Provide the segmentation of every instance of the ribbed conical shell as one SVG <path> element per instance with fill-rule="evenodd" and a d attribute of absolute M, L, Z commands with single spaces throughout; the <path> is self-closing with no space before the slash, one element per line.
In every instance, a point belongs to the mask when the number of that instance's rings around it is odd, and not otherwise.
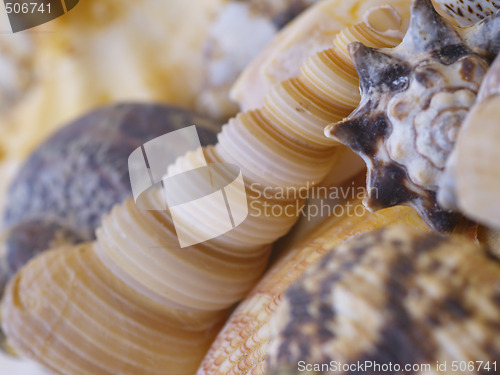
<path fill-rule="evenodd" d="M 474 365 L 461 373 L 481 373 L 474 361 L 493 362 L 497 360 L 500 347 L 500 304 L 498 286 L 500 282 L 500 264 L 492 259 L 485 251 L 471 241 L 459 236 L 445 237 L 420 231 L 407 226 L 395 225 L 355 238 L 332 251 L 307 271 L 301 279 L 290 287 L 271 321 L 271 337 L 268 365 L 271 374 L 283 367 L 296 370 L 299 361 L 309 364 L 355 364 L 366 361 L 382 366 L 391 364 L 394 373 L 407 372 L 425 374 L 442 372 L 443 368 L 436 368 L 437 363 L 447 363 L 448 372 L 453 363 L 473 361 Z M 348 368 L 343 367 L 338 370 L 332 369 L 334 373 L 349 374 Z M 374 367 L 366 370 L 369 374 L 382 372 Z M 411 365 L 421 365 L 414 370 Z"/>
<path fill-rule="evenodd" d="M 113 277 L 96 256 L 92 242 L 70 249 L 61 248 L 36 258 L 20 271 L 9 285 L 2 307 L 5 333 L 23 354 L 36 359 L 56 373 L 63 374 L 181 374 L 192 373 L 218 329 L 221 313 L 171 310 L 134 291 L 117 278 Z"/>

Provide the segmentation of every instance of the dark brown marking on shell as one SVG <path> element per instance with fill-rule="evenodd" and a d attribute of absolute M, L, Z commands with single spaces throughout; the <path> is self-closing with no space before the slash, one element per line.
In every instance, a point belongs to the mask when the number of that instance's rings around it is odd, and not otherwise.
<path fill-rule="evenodd" d="M 358 117 L 354 119 L 346 121 L 343 126 L 335 129 L 335 136 L 341 139 L 348 139 L 352 141 L 349 144 L 353 151 L 365 154 L 371 156 L 375 156 L 379 142 L 383 140 L 384 136 L 389 132 L 389 124 L 385 115 L 386 114 L 380 114 L 374 118 L 369 115 L 372 106 L 369 104 L 362 110 L 368 115 Z M 358 136 L 363 133 L 363 137 Z"/>
<path fill-rule="evenodd" d="M 404 184 L 404 180 L 408 177 L 406 171 L 401 167 L 395 164 L 383 164 L 375 167 L 372 173 L 370 173 L 370 186 L 373 188 L 368 189 L 368 195 L 367 202 L 370 207 L 377 208 L 391 207 L 397 205 L 406 203 L 415 198 L 415 194 L 408 190 Z M 378 163 L 376 160 L 374 163 Z"/>
<path fill-rule="evenodd" d="M 462 57 L 471 54 L 471 51 L 467 47 L 462 44 L 456 44 L 454 45 L 446 46 L 437 50 L 432 53 L 432 57 L 439 61 L 442 65 L 450 65 L 457 61 Z"/>
<path fill-rule="evenodd" d="M 354 62 L 360 78 L 360 86 L 362 93 L 368 93 L 375 89 L 382 91 L 387 91 L 396 92 L 402 90 L 407 86 L 411 69 L 408 64 L 369 47 L 364 46 L 361 42 L 355 42 L 349 45 L 349 50 Z"/>
<path fill-rule="evenodd" d="M 455 349 L 444 344 L 458 334 L 461 340 L 457 343 L 470 360 L 497 360 L 500 348 L 497 338 L 500 333 L 500 300 L 498 296 L 500 281 L 500 263 L 491 261 L 486 252 L 469 240 L 459 237 L 445 237 L 435 234 L 417 232 L 408 227 L 401 225 L 383 229 L 357 237 L 332 250 L 290 287 L 272 322 L 277 330 L 271 338 L 268 365 L 270 375 L 295 367 L 296 374 L 298 361 L 325 365 L 333 361 L 348 363 L 375 361 L 380 364 L 426 363 L 433 365 L 438 360 L 457 360 Z M 294 319 L 293 309 L 307 310 L 314 320 L 308 319 L 306 326 Z M 331 309 L 330 320 L 320 319 L 318 310 L 310 308 L 319 303 Z M 331 333 L 329 341 L 322 341 L 316 336 L 320 326 Z M 363 310 L 352 310 L 364 303 L 370 307 L 364 320 L 362 315 Z M 295 300 L 291 290 L 301 288 L 301 300 Z M 282 336 L 284 330 L 300 332 L 300 336 Z M 477 335 L 471 340 L 469 328 L 472 320 Z M 309 301 L 309 310 L 300 305 L 304 300 Z M 481 307 L 488 303 L 496 314 Z M 307 343 L 301 351 L 298 339 Z M 333 298 L 341 290 L 342 299 Z M 370 314 L 380 314 L 375 321 Z M 340 371 L 339 375 L 357 373 Z M 373 374 L 377 373 L 369 370 L 362 373 Z M 280 358 L 278 352 L 288 354 Z M 310 293 L 310 297 L 304 298 L 304 293 Z M 365 271 L 371 276 L 363 278 Z M 479 352 L 483 358 L 475 358 Z M 437 285 L 438 294 L 432 285 Z M 326 370 L 320 374 L 331 374 Z"/>

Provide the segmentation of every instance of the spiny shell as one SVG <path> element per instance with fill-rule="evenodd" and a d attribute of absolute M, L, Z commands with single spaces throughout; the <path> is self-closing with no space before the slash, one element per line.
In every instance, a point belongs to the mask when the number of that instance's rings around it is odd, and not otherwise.
<path fill-rule="evenodd" d="M 462 27 L 468 26 L 480 21 L 497 11 L 500 7 L 500 1 L 496 0 L 432 0 L 437 4 L 458 23 Z"/>
<path fill-rule="evenodd" d="M 325 224 L 315 230 L 300 243 L 285 250 L 260 281 L 233 313 L 217 337 L 204 359 L 197 373 L 199 375 L 222 373 L 229 375 L 250 374 L 259 375 L 263 373 L 266 367 L 265 363 L 268 351 L 270 328 L 270 321 L 282 303 L 286 291 L 304 272 L 325 255 L 348 239 L 387 226 L 392 226 L 396 223 L 427 230 L 426 226 L 416 213 L 410 208 L 401 206 L 382 211 L 357 216 L 347 212 L 347 208 L 350 204 L 353 210 L 363 210 L 360 201 L 349 201 L 344 207 L 344 215 L 330 218 Z"/>
<path fill-rule="evenodd" d="M 486 225 L 496 228 L 500 228 L 500 168 L 499 164 L 500 156 L 500 123 L 499 116 L 500 94 L 500 58 L 497 57 L 487 74 L 481 86 L 478 96 L 478 101 L 467 115 L 458 137 L 456 147 L 447 167 L 448 177 L 447 186 L 449 190 L 443 191 L 442 199 L 447 202 L 451 201 L 456 204 L 465 215 Z"/>
<path fill-rule="evenodd" d="M 436 192 L 448 158 L 453 148 L 461 123 L 474 101 L 481 82 L 489 66 L 491 56 L 495 56 L 500 46 L 500 12 L 475 26 L 463 30 L 454 27 L 442 19 L 435 11 L 430 0 L 416 0 L 413 4 L 409 29 L 402 43 L 393 49 L 378 50 L 367 47 L 359 43 L 354 43 L 349 47 L 359 74 L 362 99 L 357 109 L 345 121 L 326 127 L 325 134 L 346 145 L 363 157 L 369 169 L 367 180 L 368 196 L 366 203 L 369 208 L 377 209 L 399 204 L 408 204 L 415 207 L 432 228 L 438 231 L 451 231 L 461 217 L 456 213 L 442 209 L 436 202 Z"/>
<path fill-rule="evenodd" d="M 94 230 L 99 226 L 102 216 L 110 210 L 112 206 L 131 196 L 127 159 L 132 151 L 147 141 L 179 128 L 196 124 L 202 145 L 214 143 L 219 127 L 213 122 L 190 111 L 170 106 L 128 103 L 105 107 L 92 112 L 61 129 L 35 150 L 20 170 L 10 186 L 3 221 L 4 228 L 8 230 L 0 257 L 0 263 L 7 274 L 0 273 L 0 279 L 10 277 L 30 258 L 39 252 L 56 245 L 57 236 L 66 238 L 67 242 L 88 241 L 95 238 Z M 5 283 L 0 282 L 0 296 Z"/>
<path fill-rule="evenodd" d="M 500 347 L 500 265 L 473 242 L 459 236 L 448 238 L 397 225 L 379 230 L 349 241 L 333 250 L 307 271 L 301 279 L 290 287 L 271 322 L 271 336 L 268 365 L 270 373 L 284 366 L 297 370 L 297 363 L 302 360 L 306 364 L 329 364 L 333 361 L 345 364 L 375 362 L 382 366 L 391 363 L 394 373 L 405 372 L 406 364 L 422 364 L 431 366 L 414 373 L 437 373 L 436 361 L 451 366 L 452 361 L 497 361 Z M 346 369 L 324 371 L 318 373 L 350 374 Z M 380 373 L 374 368 L 367 373 Z M 476 369 L 470 373 L 482 373 Z"/>
<path fill-rule="evenodd" d="M 148 207 L 158 207 L 160 211 L 142 211 L 130 199 L 115 207 L 104 220 L 93 248 L 104 270 L 102 276 L 120 280 L 118 293 L 140 294 L 148 304 L 158 305 L 173 312 L 166 318 L 171 326 L 176 326 L 179 320 L 188 319 L 193 325 L 194 336 L 205 342 L 206 332 L 198 329 L 226 316 L 228 308 L 247 293 L 264 270 L 271 243 L 288 231 L 300 215 L 300 211 L 285 212 L 286 206 L 301 207 L 304 199 L 293 192 L 322 180 L 331 168 L 339 143 L 324 137 L 323 130 L 328 123 L 339 120 L 351 111 L 355 102 L 357 81 L 354 69 L 340 47 L 346 45 L 342 41 L 330 51 L 324 51 L 311 60 L 311 67 L 298 78 L 281 83 L 268 96 L 264 108 L 240 114 L 224 126 L 217 145 L 189 153 L 177 160 L 168 173 L 180 173 L 194 168 L 204 156 L 208 163 L 214 162 L 235 164 L 240 167 L 245 180 L 249 210 L 248 218 L 235 229 L 209 241 L 187 248 L 180 249 L 170 214 L 162 209 L 162 191 L 156 190 L 148 198 Z M 26 344 L 30 340 L 43 348 L 44 336 L 33 339 L 34 332 L 25 332 L 24 328 L 43 323 L 36 319 L 36 306 L 25 306 L 26 314 L 18 314 L 15 304 L 7 303 L 2 307 L 3 325 L 13 346 L 22 354 L 31 356 L 58 372 L 62 357 L 68 362 L 64 370 L 69 374 L 79 374 L 86 371 L 76 346 L 30 351 Z M 92 360 L 94 373 L 142 374 L 138 366 L 127 367 L 127 348 L 136 347 L 135 340 L 141 333 L 131 316 L 131 323 L 124 328 L 115 362 L 102 355 L 103 342 L 108 336 L 94 333 L 85 346 L 85 357 Z M 174 351 L 177 355 L 170 355 L 168 364 L 152 361 L 150 356 L 144 357 L 150 373 L 160 373 L 169 367 L 181 366 L 201 360 L 202 352 L 184 353 Z M 71 300 L 70 294 L 98 293 L 99 284 L 91 285 L 92 291 L 86 291 L 87 285 L 77 280 L 85 274 L 75 275 L 74 289 L 38 296 L 45 306 L 50 306 L 54 298 Z M 84 311 L 79 322 L 54 327 L 61 341 L 73 342 L 74 329 L 85 331 L 86 320 L 96 320 Z M 20 274 L 59 280 L 68 272 L 62 261 L 41 275 L 32 272 L 33 265 L 27 265 Z M 22 282 L 23 276 L 6 293 L 6 300 L 15 301 L 17 294 L 30 293 L 28 284 Z M 381 36 L 372 30 L 364 36 L 378 45 L 392 45 L 395 39 Z M 262 193 L 266 188 L 284 188 L 287 193 L 281 197 L 269 197 Z M 196 192 L 200 187 L 195 182 L 186 184 L 186 190 Z M 338 89 L 325 87 L 324 80 L 338 82 Z M 41 318 L 48 327 L 53 327 L 48 313 Z M 217 213 L 223 209 L 215 205 L 206 211 Z M 36 261 L 47 262 L 49 255 L 42 254 Z M 119 305 L 109 307 L 109 315 L 113 316 Z M 192 374 L 187 365 L 179 373 Z M 175 332 L 170 340 L 177 340 Z M 75 351 L 75 360 L 70 353 Z"/>

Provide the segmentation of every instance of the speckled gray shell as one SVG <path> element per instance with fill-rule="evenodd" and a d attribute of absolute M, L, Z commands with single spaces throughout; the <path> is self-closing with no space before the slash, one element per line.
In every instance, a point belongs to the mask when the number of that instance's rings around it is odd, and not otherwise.
<path fill-rule="evenodd" d="M 500 264 L 470 240 L 460 237 L 448 237 L 412 230 L 406 226 L 396 225 L 351 240 L 331 251 L 290 287 L 272 319 L 268 364 L 269 374 L 298 374 L 298 361 L 308 364 L 329 364 L 333 361 L 348 364 L 367 361 L 403 366 L 407 364 L 428 364 L 435 370 L 436 361 L 447 362 L 468 360 L 497 361 L 500 350 Z M 317 373 L 346 374 L 354 372 L 331 370 Z M 438 373 L 430 371 L 400 372 L 395 371 L 386 373 Z M 369 369 L 359 373 L 378 374 L 382 372 Z"/>
<path fill-rule="evenodd" d="M 444 232 L 452 231 L 461 217 L 457 213 L 441 208 L 436 201 L 437 190 L 449 156 L 453 150 L 462 121 L 475 101 L 478 89 L 491 62 L 500 48 L 500 11 L 469 28 L 457 28 L 446 22 L 434 9 L 430 0 L 415 0 L 412 5 L 412 14 L 408 32 L 400 45 L 392 49 L 374 49 L 355 42 L 349 47 L 359 77 L 362 97 L 359 107 L 344 121 L 327 127 L 325 134 L 348 146 L 363 158 L 368 167 L 367 184 L 368 196 L 365 203 L 369 209 L 378 209 L 399 204 L 412 205 L 433 230 Z"/>
<path fill-rule="evenodd" d="M 190 111 L 170 106 L 149 104 L 130 104 L 108 106 L 90 113 L 61 129 L 35 150 L 20 170 L 9 189 L 3 222 L 6 233 L 0 257 L 0 279 L 9 277 L 32 256 L 54 244 L 54 240 L 72 242 L 94 240 L 94 229 L 100 224 L 101 216 L 109 211 L 113 205 L 132 195 L 128 171 L 128 158 L 131 152 L 149 140 L 185 126 L 196 125 L 202 145 L 215 143 L 219 127 L 213 122 Z"/>

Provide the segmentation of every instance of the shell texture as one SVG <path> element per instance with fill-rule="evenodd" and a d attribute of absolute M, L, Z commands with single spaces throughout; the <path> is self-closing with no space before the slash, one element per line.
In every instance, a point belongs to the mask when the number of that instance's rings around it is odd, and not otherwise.
<path fill-rule="evenodd" d="M 363 1 L 325 0 L 305 10 L 295 21 L 290 23 L 245 69 L 231 89 L 231 97 L 240 107 L 244 111 L 263 107 L 265 95 L 274 84 L 300 75 L 300 69 L 307 58 L 321 51 L 332 47 L 332 36 L 337 34 L 350 25 L 358 23 L 362 20 L 382 35 L 402 39 L 407 28 L 408 0 L 392 1 Z"/>
<path fill-rule="evenodd" d="M 268 94 L 263 108 L 239 114 L 222 128 L 217 145 L 192 152 L 178 159 L 167 171 L 172 175 L 198 167 L 203 155 L 208 163 L 219 162 L 239 165 L 245 180 L 249 210 L 248 218 L 235 229 L 207 242 L 180 249 L 172 219 L 168 211 L 144 211 L 130 199 L 115 207 L 103 219 L 94 243 L 67 251 L 42 255 L 22 269 L 7 291 L 2 309 L 2 325 L 12 346 L 22 354 L 40 361 L 55 372 L 69 375 L 88 373 L 84 359 L 92 361 L 92 374 L 172 374 L 171 369 L 178 368 L 178 374 L 191 374 L 203 357 L 205 344 L 213 338 L 214 332 L 206 330 L 216 325 L 227 316 L 228 309 L 254 286 L 266 266 L 271 243 L 286 233 L 295 222 L 299 214 L 284 215 L 286 205 L 302 205 L 302 198 L 294 196 L 272 197 L 263 195 L 263 189 L 270 187 L 302 188 L 322 180 L 331 169 L 332 157 L 339 148 L 337 142 L 324 138 L 323 129 L 327 124 L 341 119 L 352 111 L 357 102 L 357 78 L 352 64 L 339 46 L 347 47 L 341 41 L 332 49 L 312 57 L 301 76 L 278 85 Z M 152 314 L 160 327 L 175 327 L 190 332 L 190 343 L 199 341 L 201 349 L 193 350 L 191 346 L 159 345 L 151 338 L 152 352 L 162 347 L 164 361 L 155 361 L 149 351 L 131 356 L 136 340 L 144 340 L 141 316 Z M 372 27 L 360 26 L 353 28 L 364 42 L 376 46 L 391 46 L 400 41 L 377 33 Z M 83 309 L 83 296 L 99 294 L 109 284 L 113 300 L 98 310 L 91 302 Z M 129 314 L 123 306 L 129 294 L 141 298 L 140 311 Z M 163 194 L 159 190 L 148 196 L 148 207 L 163 207 Z M 184 334 L 174 329 L 171 336 L 166 328 L 160 339 L 174 343 Z M 86 274 L 85 267 L 78 266 L 87 262 L 100 270 L 99 277 Z M 122 344 L 112 346 L 112 360 L 102 350 L 114 339 Z M 199 191 L 200 187 L 194 182 L 186 185 L 186 193 Z M 51 288 L 53 281 L 70 288 Z M 338 89 L 325 86 L 325 81 L 334 83 Z M 221 208 L 215 205 L 212 211 L 215 215 Z M 138 366 L 142 360 L 147 371 Z M 99 328 L 87 330 L 86 325 Z M 198 221 L 200 232 L 204 224 Z"/>
<path fill-rule="evenodd" d="M 447 166 L 446 174 L 448 190 L 443 190 L 441 198 L 447 203 L 452 202 L 467 216 L 493 228 L 500 228 L 500 200 L 498 196 L 500 176 L 498 161 L 500 157 L 498 143 L 500 139 L 500 132 L 498 112 L 498 107 L 500 103 L 500 59 L 497 57 L 484 79 L 479 92 L 477 102 L 467 115 L 458 137 L 456 146 Z"/>
<path fill-rule="evenodd" d="M 205 145 L 215 143 L 219 127 L 212 121 L 193 112 L 171 106 L 129 103 L 105 107 L 92 112 L 61 129 L 39 146 L 20 169 L 10 187 L 3 222 L 6 232 L 0 259 L 0 296 L 3 291 L 6 281 L 28 260 L 40 252 L 63 242 L 71 243 L 95 240 L 95 229 L 101 224 L 101 217 L 115 205 L 132 195 L 129 181 L 127 158 L 132 151 L 147 141 L 169 132 L 196 123 L 198 127 L 201 143 Z"/>
<path fill-rule="evenodd" d="M 356 216 L 347 214 L 347 208 L 350 204 L 356 210 L 363 209 L 361 201 L 352 200 L 345 205 L 345 215 L 331 218 L 305 238 L 303 242 L 288 248 L 284 252 L 233 313 L 217 337 L 204 359 L 197 373 L 199 375 L 222 373 L 229 375 L 250 374 L 259 375 L 265 373 L 271 328 L 270 321 L 283 302 L 286 290 L 310 268 L 324 256 L 348 239 L 387 226 L 391 226 L 398 222 L 410 227 L 419 228 L 424 231 L 429 229 L 412 208 L 401 206 L 395 207 L 374 213 L 364 212 L 367 214 Z"/>
<path fill-rule="evenodd" d="M 406 226 L 396 225 L 369 233 L 348 241 L 330 252 L 304 274 L 302 278 L 289 288 L 271 321 L 271 334 L 268 363 L 269 374 L 277 374 L 280 368 L 297 371 L 297 362 L 320 365 L 334 363 L 350 364 L 368 361 L 382 366 L 392 364 L 392 373 L 403 372 L 406 364 L 420 364 L 419 369 L 410 372 L 416 374 L 439 373 L 435 363 L 448 362 L 448 368 L 453 361 L 496 361 L 500 348 L 499 329 L 500 303 L 499 295 L 500 275 L 500 264 L 473 242 L 459 236 L 444 237 L 434 233 L 425 233 Z M 349 374 L 345 367 L 337 370 L 319 367 L 319 374 Z M 373 374 L 381 372 L 374 367 L 365 371 Z M 467 374 L 485 373 L 476 369 Z"/>
<path fill-rule="evenodd" d="M 324 130 L 326 135 L 348 146 L 364 159 L 368 168 L 367 182 L 368 196 L 366 202 L 368 208 L 377 209 L 400 204 L 409 204 L 417 210 L 434 230 L 446 232 L 452 230 L 460 218 L 459 214 L 442 208 L 437 204 L 436 197 L 439 184 L 449 156 L 453 149 L 462 122 L 476 98 L 477 92 L 491 61 L 499 49 L 500 12 L 475 25 L 465 29 L 456 28 L 444 20 L 437 14 L 429 0 L 416 0 L 413 4 L 409 29 L 402 43 L 393 49 L 373 49 L 356 42 L 349 46 L 360 78 L 361 102 L 357 109 L 344 121 L 331 125 Z"/>
<path fill-rule="evenodd" d="M 494 0 L 433 0 L 434 3 L 438 5 L 462 27 L 469 26 L 484 19 L 485 18 L 494 13 L 500 8 L 500 1 Z"/>

